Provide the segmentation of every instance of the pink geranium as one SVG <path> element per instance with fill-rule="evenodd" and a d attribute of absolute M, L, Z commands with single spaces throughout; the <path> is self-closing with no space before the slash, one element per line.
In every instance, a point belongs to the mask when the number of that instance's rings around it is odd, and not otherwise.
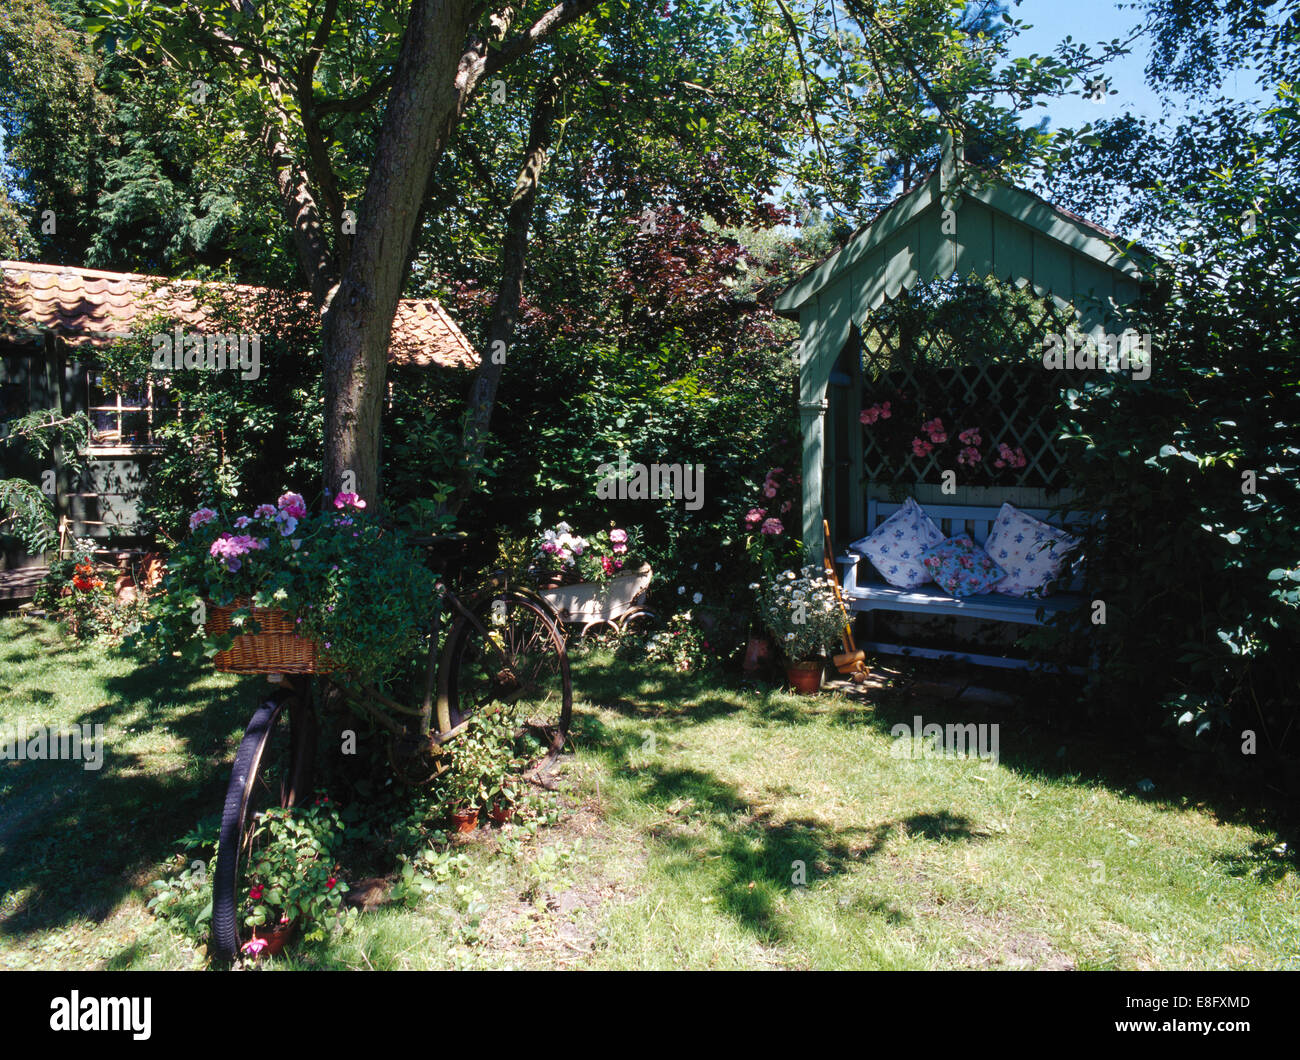
<path fill-rule="evenodd" d="M 978 428 L 968 428 L 959 433 L 958 438 L 964 445 L 978 447 L 981 443 L 981 436 Z"/>
<path fill-rule="evenodd" d="M 972 446 L 968 446 L 959 453 L 957 459 L 958 463 L 972 466 L 981 461 L 981 455 L 978 449 Z"/>
<path fill-rule="evenodd" d="M 354 507 L 358 509 L 364 509 L 367 503 L 354 492 L 344 492 L 339 494 L 335 498 L 334 503 L 335 509 L 341 509 L 347 507 Z"/>
<path fill-rule="evenodd" d="M 206 507 L 202 507 L 193 513 L 189 519 L 189 528 L 192 531 L 216 518 L 217 512 L 212 509 Z"/>
<path fill-rule="evenodd" d="M 304 499 L 298 494 L 289 492 L 284 494 L 278 499 L 277 506 L 280 512 L 294 519 L 306 518 L 307 510 Z"/>
<path fill-rule="evenodd" d="M 269 504 L 261 504 L 254 510 L 253 517 L 257 519 L 272 519 L 276 517 L 277 513 L 277 508 Z"/>
<path fill-rule="evenodd" d="M 912 450 L 915 457 L 923 457 L 928 455 L 932 451 L 933 447 L 930 442 L 918 437 L 913 439 L 912 444 Z"/>

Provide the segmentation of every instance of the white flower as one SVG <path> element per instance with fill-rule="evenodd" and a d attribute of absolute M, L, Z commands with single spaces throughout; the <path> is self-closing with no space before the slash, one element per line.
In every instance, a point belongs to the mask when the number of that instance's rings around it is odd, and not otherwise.
<path fill-rule="evenodd" d="M 792 631 L 791 633 L 787 633 L 785 639 L 788 641 L 792 641 L 795 639 L 795 635 Z"/>
<path fill-rule="evenodd" d="M 556 526 L 556 530 L 564 534 L 569 534 L 572 528 L 565 522 L 559 522 Z"/>
<path fill-rule="evenodd" d="M 677 591 L 679 595 L 684 595 L 686 590 L 684 586 L 679 586 Z"/>
<path fill-rule="evenodd" d="M 696 592 L 693 596 L 693 602 L 697 604 L 701 603 L 703 599 L 702 593 Z"/>
<path fill-rule="evenodd" d="M 759 583 L 755 582 L 754 583 L 750 583 L 748 587 L 751 591 L 760 589 Z"/>

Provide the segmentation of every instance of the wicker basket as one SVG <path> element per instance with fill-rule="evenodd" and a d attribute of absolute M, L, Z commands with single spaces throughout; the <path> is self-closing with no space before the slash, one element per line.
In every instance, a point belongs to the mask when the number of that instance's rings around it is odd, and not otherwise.
<path fill-rule="evenodd" d="M 325 672 L 335 668 L 315 641 L 296 634 L 294 620 L 283 610 L 251 607 L 251 617 L 261 627 L 258 633 L 237 635 L 231 648 L 213 657 L 214 667 L 219 671 L 238 673 L 310 673 Z M 237 609 L 250 607 L 251 602 L 245 600 L 226 606 L 208 604 L 206 630 L 209 635 L 220 636 L 231 631 L 231 616 Z"/>

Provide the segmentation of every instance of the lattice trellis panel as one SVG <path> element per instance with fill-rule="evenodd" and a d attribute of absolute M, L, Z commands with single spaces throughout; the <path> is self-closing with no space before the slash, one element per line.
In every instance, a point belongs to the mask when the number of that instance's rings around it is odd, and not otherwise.
<path fill-rule="evenodd" d="M 863 426 L 865 479 L 872 481 L 938 482 L 942 471 L 956 470 L 960 484 L 1018 486 L 1058 489 L 1067 485 L 1066 451 L 1057 438 L 1060 432 L 1062 391 L 1081 384 L 1078 373 L 1045 369 L 1042 359 L 1045 335 L 1064 334 L 1077 325 L 1075 312 L 1007 284 L 950 280 L 916 286 L 874 312 L 862 334 L 863 408 L 876 410 L 889 401 L 889 414 Z M 921 424 L 940 419 L 946 439 L 936 443 Z M 1005 445 L 1026 464 L 1015 468 L 1003 455 L 998 446 Z M 917 438 L 932 450 L 918 455 L 912 447 Z M 979 437 L 960 442 L 960 432 L 974 428 Z"/>

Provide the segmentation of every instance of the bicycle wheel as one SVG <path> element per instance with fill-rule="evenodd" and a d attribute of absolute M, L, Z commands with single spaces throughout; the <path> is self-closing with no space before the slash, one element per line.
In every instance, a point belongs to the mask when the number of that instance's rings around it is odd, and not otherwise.
<path fill-rule="evenodd" d="M 212 926 L 216 957 L 229 961 L 238 957 L 253 931 L 247 923 L 250 884 L 248 866 L 257 862 L 260 817 L 271 807 L 290 807 L 304 800 L 309 792 L 315 743 L 315 719 L 309 702 L 304 702 L 292 688 L 281 688 L 253 714 L 237 752 L 223 810 L 213 888 Z"/>
<path fill-rule="evenodd" d="M 572 688 L 565 639 L 544 604 L 507 589 L 481 601 L 474 611 L 488 636 L 462 615 L 452 626 L 439 670 L 438 731 L 447 733 L 478 711 L 494 706 L 511 708 L 519 725 L 518 732 L 542 758 L 552 759 L 561 752 L 568 735 L 572 705 Z"/>

